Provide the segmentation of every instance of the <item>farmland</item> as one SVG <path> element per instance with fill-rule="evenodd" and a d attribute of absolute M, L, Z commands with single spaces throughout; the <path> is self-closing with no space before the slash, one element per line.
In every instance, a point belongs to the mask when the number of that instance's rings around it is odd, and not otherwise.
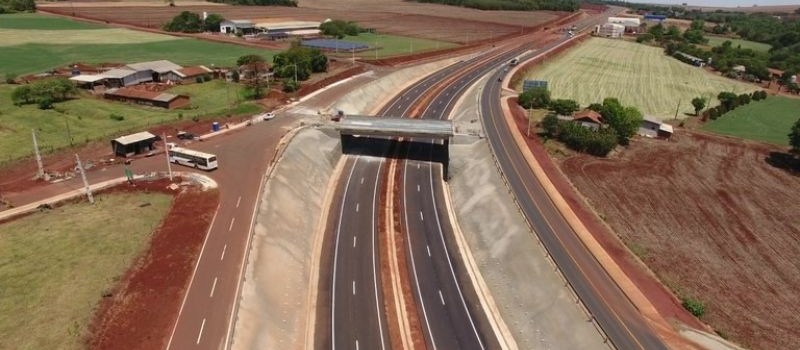
<path fill-rule="evenodd" d="M 696 133 L 679 132 L 669 141 L 636 138 L 630 149 L 610 159 L 600 159 L 584 155 L 575 155 L 561 161 L 561 168 L 598 214 L 662 281 L 680 296 L 698 299 L 706 305 L 706 313 L 701 319 L 715 328 L 721 335 L 752 349 L 791 349 L 800 344 L 800 330 L 796 326 L 800 320 L 800 271 L 797 267 L 797 257 L 800 252 L 798 236 L 800 224 L 800 177 L 770 165 L 765 159 L 782 148 Z"/>
<path fill-rule="evenodd" d="M 706 130 L 722 134 L 781 145 L 788 145 L 788 135 L 792 126 L 800 117 L 800 99 L 795 99 L 778 96 L 774 96 L 762 101 L 753 102 L 725 114 L 716 120 L 707 123 L 702 127 Z"/>
<path fill-rule="evenodd" d="M 188 38 L 177 38 L 172 36 L 135 31 L 127 29 L 102 27 L 59 18 L 35 14 L 7 14 L 0 17 L 0 74 L 25 74 L 34 73 L 75 62 L 92 63 L 114 62 L 127 63 L 141 61 L 167 59 L 179 64 L 186 65 L 201 64 L 223 66 L 232 66 L 238 57 L 247 54 L 261 54 L 271 59 L 272 52 L 260 49 Z"/>
<path fill-rule="evenodd" d="M 378 58 L 408 54 L 415 53 L 448 48 L 456 46 L 455 44 L 447 42 L 433 40 L 382 34 L 363 33 L 356 36 L 348 36 L 343 39 L 345 41 L 362 43 L 370 46 L 371 50 L 356 53 L 356 55 L 367 59 L 376 57 L 374 48 L 377 44 L 378 50 L 377 49 Z"/>
<path fill-rule="evenodd" d="M 110 194 L 97 196 L 95 206 L 88 203 L 72 204 L 5 223 L 0 226 L 0 297 L 0 349 L 83 349 L 87 328 L 98 303 L 144 249 L 154 229 L 166 214 L 171 204 L 171 195 L 150 193 L 146 194 Z"/>
<path fill-rule="evenodd" d="M 79 144 L 83 142 L 180 119 L 206 118 L 230 114 L 257 113 L 261 108 L 253 102 L 237 102 L 244 88 L 240 85 L 230 84 L 216 79 L 207 83 L 178 86 L 169 90 L 170 93 L 187 95 L 191 97 L 192 109 L 186 110 L 169 110 L 158 108 L 150 108 L 110 101 L 88 96 L 56 104 L 53 110 L 40 110 L 34 104 L 17 107 L 12 105 L 10 96 L 15 86 L 0 84 L 0 115 L 3 121 L 0 131 L 0 163 L 7 162 L 33 153 L 30 131 L 36 129 L 41 149 L 47 152 L 70 145 L 70 135 L 73 143 Z M 110 119 L 111 114 L 122 116 L 123 120 Z"/>
<path fill-rule="evenodd" d="M 701 69 L 681 62 L 664 55 L 662 49 L 625 41 L 599 38 L 592 38 L 557 57 L 549 60 L 526 74 L 526 79 L 548 80 L 553 97 L 574 99 L 584 106 L 601 101 L 607 97 L 617 97 L 623 104 L 636 106 L 646 115 L 663 119 L 673 117 L 679 103 L 679 112 L 684 114 L 693 113 L 691 99 L 699 96 L 712 97 L 712 106 L 718 104 L 715 98 L 720 91 L 732 91 L 738 93 L 754 91 L 755 87 L 706 72 Z"/>
<path fill-rule="evenodd" d="M 709 41 L 708 46 L 718 46 L 722 45 L 726 41 L 730 41 L 733 47 L 737 47 L 741 46 L 741 48 L 755 50 L 753 51 L 765 52 L 770 51 L 771 45 L 763 43 L 756 42 L 740 39 L 722 37 L 712 36 L 705 36 Z"/>

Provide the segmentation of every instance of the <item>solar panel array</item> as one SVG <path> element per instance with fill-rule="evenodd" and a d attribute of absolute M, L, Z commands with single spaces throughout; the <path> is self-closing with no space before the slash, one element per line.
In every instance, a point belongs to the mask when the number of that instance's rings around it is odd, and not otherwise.
<path fill-rule="evenodd" d="M 525 80 L 523 83 L 523 92 L 527 91 L 534 88 L 538 88 L 540 87 L 546 89 L 548 88 L 548 81 L 544 80 Z"/>
<path fill-rule="evenodd" d="M 345 41 L 334 39 L 312 39 L 302 41 L 302 46 L 321 49 L 321 50 L 338 51 L 358 51 L 363 50 L 369 48 L 369 46 L 365 44 L 358 43 Z"/>

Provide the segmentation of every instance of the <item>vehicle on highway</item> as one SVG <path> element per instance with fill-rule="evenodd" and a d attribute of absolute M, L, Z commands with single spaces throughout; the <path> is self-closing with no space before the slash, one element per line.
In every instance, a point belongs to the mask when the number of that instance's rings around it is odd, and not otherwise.
<path fill-rule="evenodd" d="M 515 66 L 519 63 L 519 59 L 517 58 L 513 58 L 509 63 L 510 66 Z"/>
<path fill-rule="evenodd" d="M 261 119 L 265 120 L 270 120 L 274 118 L 275 117 L 275 113 L 273 112 L 267 112 L 260 115 Z"/>
<path fill-rule="evenodd" d="M 188 149 L 179 147 L 174 147 L 168 150 L 169 156 L 169 162 L 205 170 L 212 170 L 218 167 L 217 157 L 215 155 L 203 152 Z"/>

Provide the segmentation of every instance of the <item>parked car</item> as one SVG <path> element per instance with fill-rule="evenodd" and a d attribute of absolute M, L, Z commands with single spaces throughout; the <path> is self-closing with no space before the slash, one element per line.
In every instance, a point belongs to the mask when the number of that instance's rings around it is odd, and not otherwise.
<path fill-rule="evenodd" d="M 186 140 L 190 140 L 194 139 L 195 135 L 191 133 L 183 131 L 179 131 L 177 134 L 177 138 L 179 139 Z"/>
<path fill-rule="evenodd" d="M 262 119 L 265 120 L 270 120 L 274 118 L 275 117 L 275 113 L 273 112 L 267 112 L 262 114 Z"/>

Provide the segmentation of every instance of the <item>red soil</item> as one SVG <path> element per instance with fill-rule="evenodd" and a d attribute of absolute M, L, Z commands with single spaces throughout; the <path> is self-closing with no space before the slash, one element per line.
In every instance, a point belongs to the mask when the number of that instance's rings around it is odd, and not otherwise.
<path fill-rule="evenodd" d="M 102 300 L 90 327 L 90 334 L 87 340 L 88 347 L 92 349 L 160 349 L 165 347 L 184 293 L 188 285 L 195 261 L 219 201 L 217 191 L 202 192 L 196 188 L 184 188 L 175 198 L 172 207 L 161 225 L 154 233 L 149 247 L 113 290 L 112 295 Z M 137 182 L 136 187 L 123 185 L 110 190 L 123 192 L 142 191 L 156 191 L 175 194 L 166 188 L 168 180 L 160 180 L 152 182 Z"/>

